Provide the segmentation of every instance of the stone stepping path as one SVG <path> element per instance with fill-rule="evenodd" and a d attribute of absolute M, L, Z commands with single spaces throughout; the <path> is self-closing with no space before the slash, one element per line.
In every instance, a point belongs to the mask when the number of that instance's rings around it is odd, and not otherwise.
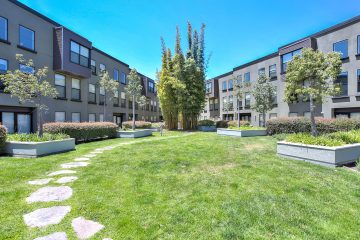
<path fill-rule="evenodd" d="M 34 239 L 35 240 L 67 240 L 67 236 L 66 233 L 62 232 L 58 232 L 47 236 L 41 237 Z"/>
<path fill-rule="evenodd" d="M 63 177 L 57 180 L 56 183 L 63 184 L 73 182 L 77 180 L 79 178 L 74 176 L 70 176 L 68 177 Z"/>
<path fill-rule="evenodd" d="M 84 155 L 83 157 L 90 158 L 96 157 L 96 154 L 86 154 L 88 155 Z"/>
<path fill-rule="evenodd" d="M 104 228 L 104 226 L 99 223 L 93 221 L 87 220 L 81 217 L 77 218 L 72 221 L 72 226 L 76 234 L 79 239 L 88 239 L 95 235 L 98 232 Z"/>
<path fill-rule="evenodd" d="M 53 180 L 53 178 L 47 178 L 45 179 L 40 179 L 32 181 L 29 181 L 28 184 L 33 185 L 45 185 L 49 183 L 49 182 Z"/>
<path fill-rule="evenodd" d="M 61 164 L 61 167 L 65 169 L 77 168 L 81 167 L 85 167 L 89 165 L 89 163 L 87 162 L 71 162 L 69 163 Z"/>
<path fill-rule="evenodd" d="M 84 161 L 89 161 L 90 159 L 91 158 L 81 157 L 79 158 L 75 158 L 75 161 L 81 161 L 79 162 Z"/>
<path fill-rule="evenodd" d="M 92 151 L 94 152 L 90 152 L 90 154 L 102 154 L 104 152 L 102 151 Z"/>
<path fill-rule="evenodd" d="M 30 227 L 33 228 L 37 227 L 40 228 L 50 225 L 59 224 L 66 215 L 71 211 L 71 207 L 69 206 L 58 206 L 56 207 L 44 208 L 36 210 L 30 213 L 23 216 L 25 224 Z"/>
<path fill-rule="evenodd" d="M 27 203 L 44 202 L 50 202 L 57 201 L 55 202 L 63 201 L 69 199 L 72 195 L 73 192 L 71 188 L 66 186 L 63 186 L 59 187 L 44 187 L 31 194 L 28 198 L 26 198 Z"/>
<path fill-rule="evenodd" d="M 47 176 L 51 177 L 54 176 L 62 175 L 67 174 L 75 174 L 76 172 L 77 171 L 69 170 L 60 170 L 62 171 L 58 171 L 48 174 Z"/>

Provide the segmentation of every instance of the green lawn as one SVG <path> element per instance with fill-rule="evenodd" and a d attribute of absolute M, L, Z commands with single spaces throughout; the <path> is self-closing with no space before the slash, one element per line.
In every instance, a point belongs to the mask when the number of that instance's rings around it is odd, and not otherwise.
<path fill-rule="evenodd" d="M 156 141 L 162 138 L 157 135 L 149 141 L 125 145 L 97 156 L 88 167 L 77 170 L 79 179 L 73 183 L 67 184 L 75 191 L 71 199 L 61 203 L 26 204 L 25 198 L 40 187 L 26 185 L 27 181 L 45 177 L 48 172 L 60 170 L 59 165 L 70 161 L 97 148 L 127 141 L 143 141 L 117 139 L 78 145 L 77 151 L 36 159 L 24 159 L 0 158 L 0 239 L 31 239 L 57 231 L 65 231 L 70 239 L 76 239 L 71 227 L 71 220 L 80 216 L 97 221 L 106 226 L 94 239 L 109 237 L 114 239 L 327 239 L 360 239 L 360 174 L 341 168 L 333 169 L 296 161 L 281 159 L 276 156 L 276 140 L 270 137 L 240 138 L 220 137 L 213 133 L 196 133 L 186 136 L 182 133 L 174 132 L 166 135 L 178 135 L 182 137 Z M 70 205 L 73 209 L 60 224 L 40 230 L 26 228 L 21 216 L 38 208 L 56 205 Z"/>

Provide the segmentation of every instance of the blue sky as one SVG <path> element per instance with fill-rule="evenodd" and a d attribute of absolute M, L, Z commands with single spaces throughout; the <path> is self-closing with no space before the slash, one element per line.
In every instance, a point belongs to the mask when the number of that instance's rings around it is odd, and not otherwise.
<path fill-rule="evenodd" d="M 161 55 L 160 36 L 164 37 L 168 46 L 174 48 L 175 28 L 178 24 L 183 34 L 183 47 L 186 48 L 186 25 L 188 20 L 192 21 L 193 27 L 199 28 L 204 21 L 206 25 L 206 46 L 207 54 L 211 53 L 211 57 L 208 71 L 208 79 L 232 70 L 232 68 L 273 52 L 280 46 L 301 38 L 355 16 L 360 15 L 360 0 L 251 0 L 244 1 L 238 0 L 114 0 L 103 0 L 99 1 L 89 0 L 63 0 L 59 1 L 49 0 L 19 0 L 22 2 L 92 41 L 94 46 L 116 57 L 134 67 L 140 72 L 154 79 L 156 70 L 161 67 Z"/>

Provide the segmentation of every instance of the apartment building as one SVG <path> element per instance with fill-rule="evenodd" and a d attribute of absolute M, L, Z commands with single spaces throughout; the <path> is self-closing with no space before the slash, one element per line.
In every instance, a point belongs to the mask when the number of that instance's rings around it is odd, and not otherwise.
<path fill-rule="evenodd" d="M 218 78 L 214 78 L 206 81 L 205 85 L 206 87 L 206 99 L 204 109 L 200 116 L 201 121 L 202 120 L 207 120 L 207 119 L 216 121 L 220 119 L 219 90 Z"/>
<path fill-rule="evenodd" d="M 248 88 L 244 96 L 240 101 L 234 96 L 233 87 L 236 81 L 241 81 L 248 82 L 251 86 L 256 82 L 260 74 L 265 74 L 270 78 L 270 82 L 276 87 L 276 97 L 274 100 L 274 109 L 267 114 L 265 121 L 272 118 L 283 117 L 293 117 L 298 116 L 309 117 L 310 114 L 309 103 L 300 101 L 294 104 L 288 104 L 283 101 L 286 81 L 286 71 L 287 65 L 296 55 L 301 54 L 302 48 L 312 48 L 326 53 L 333 51 L 340 52 L 342 56 L 342 72 L 336 81 L 341 87 L 341 93 L 337 96 L 328 96 L 324 104 L 319 104 L 316 108 L 316 114 L 318 117 L 333 118 L 360 118 L 360 16 L 359 16 L 286 45 L 279 48 L 276 52 L 237 67 L 231 71 L 214 78 L 218 81 L 218 93 L 220 105 L 220 118 L 224 120 L 233 120 L 237 119 L 239 115 L 242 120 L 249 120 L 254 125 L 260 125 L 264 120 L 260 114 L 252 110 L 251 106 L 254 100 L 251 94 L 251 87 Z"/>
<path fill-rule="evenodd" d="M 48 79 L 58 91 L 57 99 L 47 99 L 47 104 L 49 108 L 44 117 L 45 122 L 81 122 L 112 121 L 120 125 L 123 121 L 132 119 L 132 103 L 125 93 L 125 89 L 127 82 L 127 76 L 130 71 L 129 65 L 94 47 L 92 42 L 67 28 L 15 0 L 1 0 L 0 15 L 0 73 L 4 73 L 8 70 L 19 69 L 26 72 L 35 70 L 18 63 L 16 59 L 16 54 L 21 54 L 27 59 L 33 59 L 37 69 L 47 65 L 49 69 Z M 0 122 L 7 127 L 8 131 L 24 133 L 36 130 L 36 109 L 30 103 L 19 104 L 18 100 L 3 92 L 3 86 L 0 82 Z M 148 99 L 148 105 L 141 107 L 136 104 L 136 120 L 159 121 L 161 116 L 156 91 L 155 81 L 139 72 L 143 86 L 143 93 Z M 109 71 L 110 77 L 118 81 L 120 86 L 112 102 L 105 99 L 105 92 L 97 84 L 101 71 Z M 104 116 L 104 104 L 107 108 Z"/>

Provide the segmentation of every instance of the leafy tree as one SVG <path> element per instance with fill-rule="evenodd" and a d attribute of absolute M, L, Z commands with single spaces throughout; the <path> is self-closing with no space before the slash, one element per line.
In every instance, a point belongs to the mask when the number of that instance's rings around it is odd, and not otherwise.
<path fill-rule="evenodd" d="M 323 53 L 319 51 L 316 51 L 310 48 L 306 48 L 302 50 L 301 55 L 295 57 L 288 65 L 286 75 L 285 102 L 290 103 L 296 102 L 300 98 L 305 100 L 309 100 L 311 121 L 311 134 L 315 137 L 318 133 L 315 121 L 315 110 L 316 104 L 320 104 L 324 102 L 327 96 L 333 96 L 339 93 L 340 89 L 334 82 L 341 72 L 342 63 L 340 53 L 333 52 L 327 53 Z"/>
<path fill-rule="evenodd" d="M 223 111 L 227 112 L 226 113 L 226 120 L 229 120 L 228 117 L 229 114 L 228 114 L 231 110 L 233 106 L 231 104 L 228 100 L 228 99 L 224 102 L 223 103 Z"/>
<path fill-rule="evenodd" d="M 238 103 L 244 99 L 245 92 L 248 86 L 249 88 L 250 84 L 250 83 L 245 82 L 239 79 L 234 79 L 233 95 L 237 101 L 237 103 Z M 240 110 L 241 109 L 237 109 L 238 118 L 237 125 L 239 128 L 240 126 Z M 239 106 L 237 107 L 239 108 Z"/>
<path fill-rule="evenodd" d="M 141 79 L 136 70 L 137 69 L 132 69 L 128 77 L 128 83 L 125 89 L 126 93 L 131 97 L 132 101 L 132 119 L 133 123 L 132 125 L 132 129 L 135 130 L 135 104 L 137 103 L 140 105 L 145 105 L 147 100 L 145 96 L 142 96 L 142 92 L 143 88 L 142 84 Z"/>
<path fill-rule="evenodd" d="M 48 69 L 46 66 L 42 68 L 35 70 L 34 65 L 33 60 L 29 59 L 29 60 L 24 59 L 23 55 L 17 53 L 16 57 L 17 61 L 24 65 L 30 69 L 34 69 L 33 71 L 24 72 L 18 69 L 13 71 L 9 71 L 5 74 L 0 77 L 3 82 L 5 87 L 4 91 L 11 94 L 12 97 L 18 98 L 20 103 L 30 102 L 36 106 L 37 114 L 37 119 L 38 135 L 41 136 L 43 135 L 43 116 L 44 112 L 48 110 L 48 106 L 46 104 L 45 98 L 53 98 L 57 96 L 57 91 L 51 84 L 47 79 L 48 75 Z"/>
<path fill-rule="evenodd" d="M 252 107 L 253 110 L 262 114 L 263 122 L 263 127 L 265 127 L 266 113 L 270 111 L 274 108 L 274 98 L 276 97 L 275 93 L 276 89 L 269 81 L 269 79 L 265 74 L 261 74 L 258 79 L 257 83 L 255 83 L 253 88 L 251 92 L 255 100 L 255 104 Z"/>
<path fill-rule="evenodd" d="M 102 71 L 100 75 L 100 80 L 99 78 L 98 85 L 102 88 L 103 88 L 105 92 L 103 110 L 104 117 L 106 120 L 106 111 L 107 101 L 112 102 L 112 101 L 114 98 L 115 94 L 117 94 L 118 93 L 119 83 L 113 79 L 111 79 L 107 71 Z"/>

